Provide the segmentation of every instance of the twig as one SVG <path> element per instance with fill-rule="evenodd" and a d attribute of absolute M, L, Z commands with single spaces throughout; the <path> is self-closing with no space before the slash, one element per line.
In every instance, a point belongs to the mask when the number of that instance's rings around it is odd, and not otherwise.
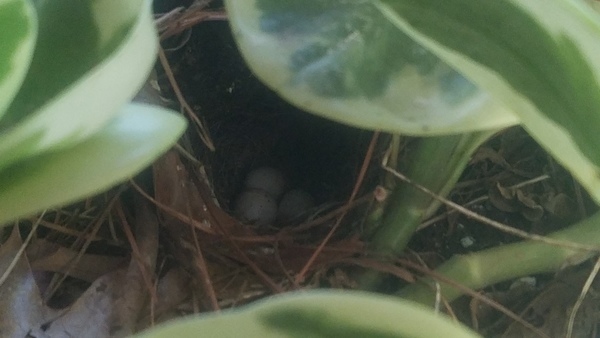
<path fill-rule="evenodd" d="M 418 226 L 417 231 L 419 231 L 459 211 L 456 209 L 452 209 L 438 216 L 433 217 L 422 223 Z M 543 181 L 550 178 L 550 176 L 545 174 L 534 178 L 508 187 L 508 189 L 518 189 L 523 187 L 529 185 Z M 478 198 L 474 199 L 463 205 L 465 207 L 479 203 L 483 202 L 489 199 L 488 195 L 482 196 Z"/>
<path fill-rule="evenodd" d="M 482 295 L 470 288 L 462 285 L 458 282 L 443 275 L 405 259 L 397 259 L 398 263 L 422 273 L 426 274 L 437 281 L 442 282 L 450 286 L 459 290 L 463 293 L 475 298 L 484 303 L 501 312 L 510 318 L 514 320 L 541 337 L 550 338 L 545 333 L 541 331 L 533 325 L 520 318 L 517 314 L 495 301 L 487 297 Z"/>
<path fill-rule="evenodd" d="M 68 236 L 88 238 L 89 235 L 74 229 L 67 228 L 63 226 L 44 220 L 39 220 L 41 226 Z M 108 243 L 115 245 L 119 244 L 119 242 L 113 240 Z M 101 239 L 101 237 L 92 238 L 93 242 Z"/>
<path fill-rule="evenodd" d="M 148 271 L 148 267 L 145 263 L 141 253 L 137 242 L 134 236 L 128 221 L 127 220 L 124 211 L 123 211 L 121 203 L 117 203 L 115 207 L 117 215 L 121 218 L 122 228 L 130 244 L 133 255 L 134 256 L 143 279 L 145 286 L 149 293 L 151 298 L 151 304 L 155 304 L 157 300 L 156 290 L 155 290 L 151 275 L 154 272 Z"/>
<path fill-rule="evenodd" d="M 27 246 L 33 237 L 40 223 L 40 222 L 46 211 L 45 209 L 38 218 L 38 220 L 33 224 L 32 228 L 25 241 L 24 241 L 11 262 L 0 278 L 0 287 L 8 278 L 8 277 L 13 270 L 23 254 Z M 18 223 L 14 226 L 18 228 Z M 17 229 L 13 231 L 19 231 Z"/>
<path fill-rule="evenodd" d="M 384 169 L 403 181 L 409 184 L 438 201 L 458 211 L 466 216 L 505 232 L 522 238 L 542 242 L 551 245 L 584 251 L 599 252 L 600 248 L 596 246 L 576 243 L 568 241 L 554 239 L 549 237 L 533 234 L 511 227 L 478 214 L 438 195 L 426 188 L 414 182 L 402 174 L 391 168 L 384 166 Z"/>
<path fill-rule="evenodd" d="M 274 256 L 278 265 L 281 269 L 284 275 L 292 285 L 295 290 L 297 290 L 301 288 L 300 286 L 286 268 L 284 262 L 282 261 L 279 249 L 279 242 L 275 242 L 274 247 Z"/>
<path fill-rule="evenodd" d="M 438 310 L 439 302 L 443 303 L 445 309 L 446 309 L 447 313 L 454 321 L 458 322 L 458 319 L 453 309 L 450 305 L 447 299 L 442 295 L 441 290 L 441 286 L 439 282 L 435 281 L 436 292 L 435 297 L 435 305 L 436 305 L 435 309 Z M 427 269 L 431 269 L 418 253 L 411 250 L 409 251 L 422 266 Z"/>
<path fill-rule="evenodd" d="M 203 223 L 196 220 L 191 216 L 185 215 L 172 208 L 171 208 L 160 202 L 159 202 L 148 194 L 132 180 L 130 180 L 130 183 L 134 188 L 139 193 L 145 198 L 154 204 L 159 208 L 167 213 L 167 214 L 184 223 L 189 224 L 200 230 L 205 232 L 209 234 L 216 234 L 216 232 L 210 227 L 203 224 Z"/>
<path fill-rule="evenodd" d="M 209 299 L 213 311 L 219 311 L 220 309 L 215 291 L 213 286 L 205 259 L 201 248 L 199 244 L 198 238 L 194 227 L 190 225 L 190 229 L 193 238 L 197 256 L 198 256 L 195 261 L 201 277 L 202 283 L 205 289 L 205 292 Z"/>
<path fill-rule="evenodd" d="M 600 270 L 600 256 L 596 261 L 596 262 L 586 281 L 578 298 L 571 311 L 567 327 L 566 338 L 571 338 L 573 333 L 575 318 L 583 302 L 591 287 L 591 286 Z"/>
<path fill-rule="evenodd" d="M 297 284 L 301 283 L 304 279 L 307 272 L 340 225 L 342 220 L 350 209 L 345 209 L 343 213 L 338 217 L 334 225 L 303 267 L 296 277 L 295 280 Z M 352 204 L 362 184 L 374 150 L 379 134 L 377 130 L 373 135 L 363 161 L 359 175 L 352 192 L 348 200 L 347 205 Z"/>
<path fill-rule="evenodd" d="M 324 223 L 329 220 L 334 218 L 338 215 L 345 213 L 357 206 L 370 201 L 373 199 L 373 193 L 369 193 L 365 195 L 358 198 L 351 203 L 347 203 L 337 209 L 333 210 L 326 214 L 315 219 L 301 224 L 296 227 L 290 228 L 284 228 L 280 233 L 296 233 L 305 231 L 313 227 Z"/>
<path fill-rule="evenodd" d="M 215 147 L 210 135 L 210 134 L 198 117 L 194 112 L 185 99 L 175 78 L 169 63 L 167 59 L 163 49 L 159 47 L 159 59 L 163 67 L 176 96 L 180 104 L 191 120 L 193 121 L 196 128 L 199 136 L 208 149 L 215 152 Z"/>
<path fill-rule="evenodd" d="M 238 245 L 235 241 L 230 239 L 230 235 L 226 229 L 223 229 L 225 237 L 230 243 L 236 253 L 240 256 L 241 260 L 251 268 L 254 272 L 267 286 L 271 288 L 273 292 L 278 293 L 283 293 L 284 289 L 280 286 L 255 264 L 247 255 Z"/>
<path fill-rule="evenodd" d="M 433 217 L 422 223 L 417 227 L 416 231 L 419 231 L 424 229 L 439 221 L 443 220 L 449 216 L 459 212 L 457 209 L 451 209 L 446 212 L 440 215 Z M 485 195 L 487 196 L 482 196 L 468 202 L 463 205 L 465 208 L 472 205 L 483 202 L 489 199 L 489 196 Z"/>
<path fill-rule="evenodd" d="M 227 20 L 227 13 L 223 10 L 206 10 L 204 5 L 193 5 L 186 9 L 179 7 L 155 19 L 155 24 L 160 35 L 160 39 L 161 41 L 185 31 L 202 22 L 207 21 L 222 21 Z"/>
<path fill-rule="evenodd" d="M 412 272 L 407 269 L 398 266 L 394 264 L 371 258 L 366 258 L 363 257 L 359 258 L 345 258 L 339 259 L 332 261 L 332 263 L 339 264 L 347 264 L 384 273 L 394 276 L 408 283 L 415 283 L 416 278 Z"/>
<path fill-rule="evenodd" d="M 53 279 L 45 294 L 45 300 L 50 299 L 58 289 L 62 283 L 70 274 L 72 270 L 78 263 L 85 253 L 92 241 L 96 236 L 103 223 L 107 218 L 115 204 L 119 200 L 121 193 L 126 189 L 122 185 L 108 203 L 105 209 L 93 223 L 91 227 L 91 230 L 79 248 L 77 254 L 70 263 L 66 271 L 63 271 L 58 279 Z M 76 244 L 84 237 L 79 237 L 75 243 Z M 86 231 L 90 228 L 90 227 L 87 227 Z"/>

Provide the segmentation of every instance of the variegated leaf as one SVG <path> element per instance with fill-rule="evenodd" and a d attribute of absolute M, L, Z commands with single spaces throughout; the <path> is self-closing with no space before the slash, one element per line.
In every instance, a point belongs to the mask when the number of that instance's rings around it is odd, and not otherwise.
<path fill-rule="evenodd" d="M 355 0 L 341 2 L 334 0 L 307 1 L 287 0 L 254 0 L 242 1 L 230 0 L 226 2 L 231 25 L 238 44 L 250 67 L 258 77 L 287 100 L 306 110 L 340 122 L 366 128 L 416 135 L 438 135 L 504 127 L 517 121 L 510 111 L 497 104 L 486 94 L 427 50 L 416 43 L 378 10 L 373 1 Z"/>
<path fill-rule="evenodd" d="M 36 156 L 0 170 L 0 226 L 7 222 L 47 208 L 57 207 L 105 190 L 135 174 L 147 166 L 177 140 L 185 128 L 185 121 L 181 117 L 167 111 L 163 108 L 136 104 L 125 105 L 117 117 L 93 136 L 75 146 Z"/>
<path fill-rule="evenodd" d="M 367 337 L 394 338 L 398 337 L 417 338 L 445 337 L 450 338 L 475 338 L 479 336 L 460 324 L 451 321 L 443 315 L 436 314 L 430 309 L 417 304 L 392 297 L 357 291 L 322 290 L 291 293 L 267 299 L 242 309 L 225 311 L 219 314 L 212 314 L 176 320 L 138 335 L 139 338 L 179 337 L 183 338 L 202 337 L 232 338 L 236 337 L 263 338 L 288 337 L 293 338 L 316 337 Z"/>
<path fill-rule="evenodd" d="M 484 2 L 464 0 L 453 0 L 441 2 L 430 0 L 380 1 L 380 10 L 398 27 L 432 51 L 513 110 L 523 125 L 557 160 L 571 171 L 596 199 L 600 201 L 600 73 L 600 19 L 597 13 L 582 2 L 566 0 L 525 0 Z"/>
<path fill-rule="evenodd" d="M 69 0 L 59 2 L 42 0 L 35 3 L 39 19 L 40 33 L 30 70 L 20 91 L 0 125 L 0 169 L 18 160 L 38 154 L 48 150 L 72 145 L 88 137 L 100 129 L 119 112 L 120 107 L 130 100 L 141 86 L 154 62 L 157 45 L 149 1 L 143 0 L 116 1 L 110 0 L 87 1 Z"/>
<path fill-rule="evenodd" d="M 34 9 L 28 0 L 0 0 L 0 39 L 1 43 L 0 54 L 0 120 L 5 112 L 7 107 L 17 93 L 24 79 L 30 64 L 37 35 L 37 21 Z"/>

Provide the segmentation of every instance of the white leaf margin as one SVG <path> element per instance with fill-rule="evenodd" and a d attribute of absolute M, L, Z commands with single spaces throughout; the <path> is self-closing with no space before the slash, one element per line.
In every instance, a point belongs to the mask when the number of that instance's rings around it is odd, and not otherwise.
<path fill-rule="evenodd" d="M 315 328 L 308 326 L 304 329 L 300 329 L 303 325 L 302 318 L 286 318 L 287 323 L 294 322 L 295 331 L 293 327 L 288 331 L 282 330 L 283 326 L 275 327 L 270 323 L 265 323 L 264 319 L 275 313 L 285 312 L 303 314 L 320 321 L 319 329 L 338 328 L 353 338 L 351 327 L 359 330 L 353 334 L 365 334 L 369 331 L 401 337 L 414 338 L 444 337 L 451 338 L 476 338 L 480 336 L 459 323 L 453 322 L 445 315 L 438 314 L 420 304 L 388 296 L 358 291 L 340 290 L 313 290 L 309 291 L 292 292 L 264 299 L 246 307 L 198 316 L 179 319 L 167 322 L 134 337 L 143 338 L 178 337 L 182 338 L 211 337 L 227 338 L 242 337 L 258 338 L 301 337 Z M 323 331 L 319 336 L 326 336 L 328 331 Z"/>
<path fill-rule="evenodd" d="M 419 136 L 430 136 L 460 133 L 501 128 L 517 124 L 518 120 L 511 110 L 500 104 L 483 91 L 463 103 L 453 107 L 442 104 L 434 97 L 420 97 L 414 94 L 414 90 L 422 79 L 414 74 L 401 74 L 391 83 L 385 95 L 375 100 L 359 97 L 341 99 L 322 97 L 314 94 L 307 85 L 293 83 L 293 75 L 288 69 L 288 63 L 291 57 L 291 51 L 295 50 L 296 41 L 292 40 L 277 39 L 268 33 L 262 32 L 259 26 L 260 13 L 256 0 L 239 1 L 235 0 L 225 0 L 229 21 L 237 44 L 246 62 L 257 77 L 286 100 L 302 109 L 338 122 L 368 129 Z"/>
<path fill-rule="evenodd" d="M 386 16 L 411 37 L 429 49 L 476 84 L 498 98 L 518 116 L 520 123 L 530 134 L 539 143 L 585 187 L 595 201 L 600 203 L 600 169 L 591 162 L 582 152 L 566 130 L 538 111 L 531 101 L 513 89 L 511 85 L 492 70 L 477 63 L 459 52 L 449 49 L 417 30 L 385 4 L 378 1 L 377 5 Z M 505 0 L 511 2 L 539 18 L 544 18 L 540 23 L 555 34 L 565 34 L 577 41 L 581 42 L 581 30 L 585 31 L 584 39 L 598 39 L 598 35 L 593 34 L 590 29 L 595 30 L 597 25 L 591 12 L 586 12 L 580 3 L 571 2 L 567 3 L 562 0 L 551 1 L 531 0 Z M 597 43 L 590 46 L 580 42 L 577 46 L 585 50 L 584 56 L 597 51 L 596 55 L 600 55 L 600 50 Z M 600 79 L 600 62 L 593 60 L 589 60 L 596 73 L 596 77 Z M 567 30 L 556 27 L 556 19 L 568 20 Z M 547 16 L 536 15 L 534 11 L 548 13 Z M 574 19 L 570 16 L 584 18 L 583 21 Z"/>
<path fill-rule="evenodd" d="M 14 98 L 24 80 L 33 56 L 33 52 L 37 36 L 37 20 L 34 8 L 28 0 L 0 0 L 0 7 L 10 2 L 14 3 L 19 2 L 23 4 L 23 9 L 29 20 L 27 24 L 31 33 L 26 37 L 12 54 L 11 60 L 2 60 L 1 62 L 6 62 L 13 65 L 7 74 L 5 79 L 0 82 L 0 109 L 0 120 L 11 102 Z M 12 22 L 5 23 L 0 23 L 0 37 L 3 33 L 2 26 L 6 25 L 15 24 Z"/>
<path fill-rule="evenodd" d="M 132 176 L 147 166 L 176 142 L 185 129 L 186 122 L 181 116 L 161 107 L 135 103 L 122 106 L 118 115 L 99 131 L 89 138 L 75 146 L 44 154 L 17 163 L 15 168 L 10 167 L 0 172 L 0 227 L 4 223 L 49 208 L 57 207 L 100 192 Z"/>
<path fill-rule="evenodd" d="M 58 146 L 68 146 L 88 138 L 101 128 L 119 112 L 119 108 L 129 101 L 142 86 L 156 59 L 158 44 L 151 9 L 151 2 L 147 0 L 128 0 L 128 4 L 122 6 L 133 12 L 137 19 L 128 35 L 114 53 L 92 69 L 58 96 L 46 104 L 31 116 L 11 130 L 0 136 L 0 169 L 16 160 L 44 152 Z M 1 155 L 10 153 L 10 150 L 29 140 L 36 136 L 35 145 L 27 149 L 27 153 L 12 154 L 8 159 Z M 99 19 L 101 24 L 109 21 Z M 106 8 L 100 6 L 98 11 Z M 115 7 L 114 1 L 109 0 Z"/>

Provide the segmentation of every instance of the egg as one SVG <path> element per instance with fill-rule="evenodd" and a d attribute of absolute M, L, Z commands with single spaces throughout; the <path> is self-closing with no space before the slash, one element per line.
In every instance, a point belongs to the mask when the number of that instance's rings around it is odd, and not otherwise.
<path fill-rule="evenodd" d="M 295 189 L 284 194 L 279 204 L 277 214 L 277 221 L 282 223 L 293 221 L 300 217 L 305 215 L 308 210 L 314 206 L 314 198 L 308 193 L 299 189 Z"/>
<path fill-rule="evenodd" d="M 277 213 L 277 201 L 264 191 L 256 189 L 250 189 L 241 193 L 237 198 L 235 204 L 235 216 L 241 221 L 245 223 L 261 226 L 270 225 L 275 221 Z"/>
<path fill-rule="evenodd" d="M 273 199 L 277 200 L 284 192 L 286 184 L 285 175 L 280 171 L 271 167 L 261 167 L 251 171 L 248 175 L 244 184 L 247 191 L 248 190 L 262 190 L 268 193 Z"/>

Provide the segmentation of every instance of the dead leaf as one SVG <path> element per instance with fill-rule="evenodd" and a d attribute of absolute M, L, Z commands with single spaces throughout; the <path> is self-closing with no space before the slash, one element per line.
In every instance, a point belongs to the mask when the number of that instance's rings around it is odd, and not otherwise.
<path fill-rule="evenodd" d="M 148 275 L 153 276 L 158 245 L 158 221 L 146 204 L 147 202 L 136 199 L 136 242 L 131 244 L 136 246 L 134 257 L 131 260 L 128 268 L 119 269 L 109 273 L 95 280 L 92 284 L 63 315 L 49 323 L 45 327 L 45 333 L 53 338 L 82 337 L 98 338 L 105 337 L 125 337 L 134 333 L 144 304 L 150 292 L 146 287 Z"/>
<path fill-rule="evenodd" d="M 548 195 L 543 203 L 544 208 L 550 213 L 561 220 L 570 221 L 576 219 L 578 214 L 578 210 L 575 201 L 564 193 L 560 193 L 556 194 Z"/>
<path fill-rule="evenodd" d="M 94 281 L 90 287 L 69 307 L 59 312 L 51 310 L 42 303 L 40 294 L 24 255 L 0 289 L 0 336 L 23 337 L 27 336 L 56 338 L 79 337 L 99 338 L 104 337 L 122 337 L 130 335 L 135 332 L 137 321 L 149 292 L 144 286 L 146 281 L 145 274 L 153 274 L 158 243 L 158 222 L 147 207 L 138 206 L 136 234 L 137 259 L 132 259 L 128 268 L 119 269 L 104 275 Z M 16 230 L 10 240 L 0 248 L 0 268 L 3 272 L 20 246 L 20 239 Z"/>
<path fill-rule="evenodd" d="M 40 293 L 31 270 L 27 261 L 26 255 L 22 255 L 2 285 L 0 285 L 0 336 L 5 337 L 25 337 L 30 333 L 36 331 L 35 328 L 45 322 L 47 318 L 53 316 L 56 312 L 45 307 L 43 304 Z M 15 226 L 10 237 L 0 248 L 0 275 L 4 275 L 22 245 L 22 241 L 19 232 L 18 227 Z"/>
<path fill-rule="evenodd" d="M 155 191 L 155 197 L 158 202 L 170 208 L 186 218 L 194 220 L 196 227 L 208 234 L 219 234 L 225 231 L 230 234 L 249 234 L 249 227 L 242 226 L 239 222 L 225 212 L 215 203 L 209 186 L 200 178 L 193 180 L 186 168 L 175 151 L 170 151 L 153 164 Z M 177 224 L 186 223 L 180 218 L 175 218 L 165 211 L 168 217 L 167 222 Z"/>
<path fill-rule="evenodd" d="M 178 306 L 186 300 L 191 298 L 191 279 L 189 275 L 180 268 L 173 268 L 166 273 L 158 282 L 156 290 L 156 295 L 157 297 L 153 315 L 155 316 L 154 324 L 159 323 L 164 320 L 165 317 L 169 319 L 173 317 L 172 313 L 175 309 Z M 147 312 L 137 325 L 139 330 L 149 327 L 152 323 L 150 309 L 147 309 Z"/>
<path fill-rule="evenodd" d="M 120 269 L 101 277 L 95 281 L 73 305 L 69 307 L 65 314 L 48 323 L 45 327 L 45 333 L 49 336 L 55 338 L 84 337 L 97 338 L 113 336 L 113 334 L 123 329 L 118 323 L 120 322 L 115 305 L 124 294 L 125 291 L 123 287 L 126 281 L 127 269 Z"/>
<path fill-rule="evenodd" d="M 519 209 L 518 203 L 514 199 L 514 193 L 512 189 L 507 188 L 503 187 L 500 183 L 497 183 L 495 188 L 490 189 L 489 194 L 489 199 L 491 204 L 498 209 L 505 212 L 513 213 L 518 211 Z"/>
<path fill-rule="evenodd" d="M 520 211 L 523 216 L 530 221 L 535 222 L 540 221 L 544 214 L 544 208 L 535 201 L 530 195 L 526 195 L 522 190 L 517 190 L 516 193 L 517 199 L 521 204 L 522 206 Z"/>
<path fill-rule="evenodd" d="M 500 153 L 495 150 L 491 148 L 486 146 L 482 146 L 472 155 L 471 163 L 477 163 L 486 160 L 488 160 L 493 163 L 499 165 L 504 168 L 510 168 L 510 165 Z"/>
<path fill-rule="evenodd" d="M 533 324 L 550 337 L 564 337 L 566 330 L 566 326 L 571 309 L 578 297 L 582 287 L 589 272 L 584 269 L 576 273 L 571 272 L 556 279 L 546 286 L 544 291 L 537 296 L 523 312 L 521 315 L 523 319 Z M 594 293 L 590 293 L 583 302 L 574 325 L 573 337 L 590 337 L 600 319 L 600 315 L 597 304 L 600 300 L 600 297 Z M 524 328 L 518 323 L 513 323 L 505 332 L 502 337 L 531 337 L 530 331 Z"/>
<path fill-rule="evenodd" d="M 541 220 L 544 214 L 544 209 L 537 201 L 538 197 L 521 189 L 516 189 L 509 187 L 505 187 L 498 182 L 495 187 L 489 191 L 489 200 L 493 206 L 502 211 L 510 213 L 519 213 L 528 220 L 532 222 L 536 222 Z"/>
<path fill-rule="evenodd" d="M 75 266 L 69 265 L 77 259 L 78 252 L 47 241 L 42 239 L 37 239 L 27 248 L 27 254 L 31 262 L 31 269 L 34 271 L 43 271 L 64 273 L 69 270 L 69 276 L 75 278 L 83 280 L 91 283 L 99 277 L 122 266 L 127 260 L 123 257 L 102 255 L 84 254 L 80 257 Z"/>

